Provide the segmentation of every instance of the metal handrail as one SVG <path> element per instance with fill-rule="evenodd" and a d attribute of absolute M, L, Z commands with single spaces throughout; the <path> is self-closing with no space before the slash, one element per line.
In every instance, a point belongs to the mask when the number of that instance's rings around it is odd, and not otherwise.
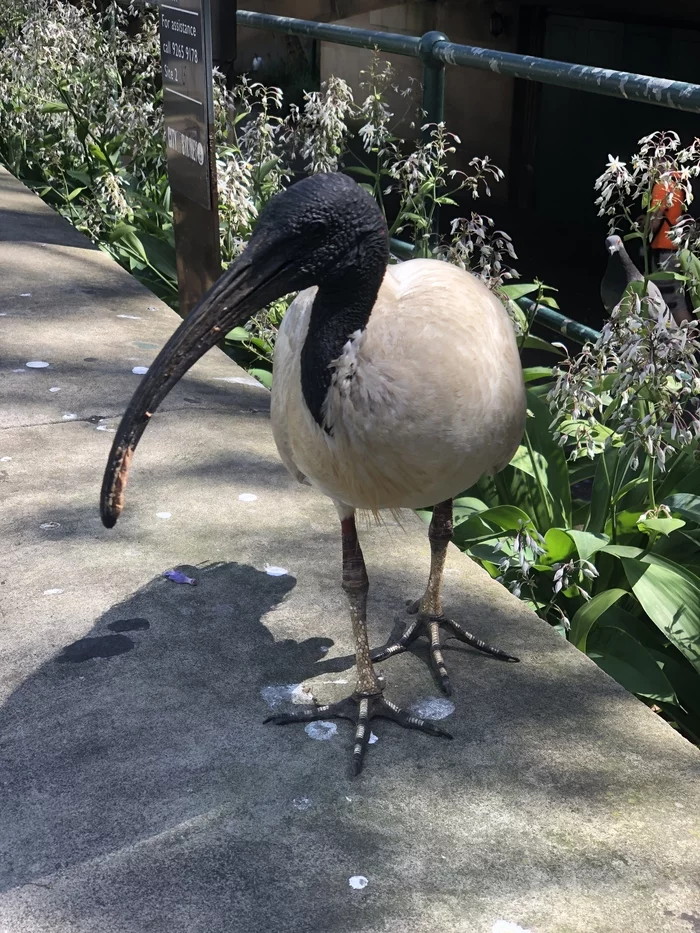
<path fill-rule="evenodd" d="M 452 43 L 440 32 L 429 32 L 420 37 L 371 30 L 240 10 L 237 14 L 237 23 L 242 26 L 317 39 L 330 42 L 415 57 L 435 65 L 456 65 L 490 71 L 507 76 L 635 101 L 696 113 L 700 113 L 700 85 L 643 75 Z"/>
<path fill-rule="evenodd" d="M 452 65 L 488 70 L 501 75 L 685 111 L 700 114 L 700 85 L 637 74 L 452 43 L 442 32 L 432 31 L 418 37 L 240 10 L 236 13 L 238 25 L 367 49 L 371 49 L 423 59 L 423 91 L 422 106 L 428 125 L 442 122 L 444 110 L 445 67 Z M 533 313 L 541 325 L 581 343 L 598 340 L 598 332 L 526 297 L 517 301 L 525 312 Z M 392 239 L 392 252 L 400 258 L 410 258 L 413 252 L 411 244 Z"/>

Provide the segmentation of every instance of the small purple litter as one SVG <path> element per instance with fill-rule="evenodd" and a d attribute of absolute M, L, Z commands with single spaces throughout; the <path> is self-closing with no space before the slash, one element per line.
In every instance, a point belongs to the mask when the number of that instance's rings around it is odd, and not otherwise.
<path fill-rule="evenodd" d="M 191 585 L 198 585 L 196 580 L 177 570 L 167 570 L 161 575 L 176 583 Z"/>

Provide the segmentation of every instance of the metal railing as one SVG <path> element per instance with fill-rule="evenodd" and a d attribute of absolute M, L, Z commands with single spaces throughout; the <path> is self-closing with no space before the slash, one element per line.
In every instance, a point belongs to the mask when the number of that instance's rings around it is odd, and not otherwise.
<path fill-rule="evenodd" d="M 239 10 L 237 14 L 237 25 L 350 46 L 419 58 L 423 64 L 422 105 L 428 124 L 443 121 L 446 65 L 454 65 L 490 71 L 501 75 L 700 114 L 700 86 L 684 82 L 564 62 L 453 43 L 442 32 L 432 31 L 419 37 Z M 555 311 L 524 298 L 518 302 L 527 313 L 534 313 L 539 324 L 581 343 L 599 338 L 598 332 Z M 409 258 L 413 248 L 410 244 L 392 240 L 392 251 L 401 258 Z"/>

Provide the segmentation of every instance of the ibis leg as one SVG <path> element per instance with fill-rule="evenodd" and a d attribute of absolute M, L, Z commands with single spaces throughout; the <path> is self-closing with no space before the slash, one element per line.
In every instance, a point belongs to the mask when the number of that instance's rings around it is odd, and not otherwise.
<path fill-rule="evenodd" d="M 349 697 L 339 702 L 320 706 L 308 706 L 287 714 L 275 714 L 264 721 L 280 725 L 336 718 L 347 719 L 355 723 L 355 738 L 353 750 L 353 773 L 358 774 L 362 769 L 365 754 L 371 734 L 370 721 L 376 718 L 389 719 L 406 728 L 416 729 L 432 735 L 451 738 L 450 734 L 434 723 L 408 713 L 383 697 L 383 688 L 374 670 L 370 654 L 367 631 L 366 610 L 369 582 L 355 524 L 354 511 L 348 510 L 349 514 L 341 514 L 343 567 L 342 586 L 348 598 L 356 653 L 357 677 L 355 692 Z"/>
<path fill-rule="evenodd" d="M 401 637 L 394 643 L 375 650 L 371 654 L 373 662 L 380 662 L 404 651 L 422 634 L 429 638 L 431 664 L 439 683 L 446 694 L 451 694 L 451 686 L 443 656 L 440 635 L 441 627 L 448 631 L 448 638 L 455 638 L 483 652 L 505 661 L 519 660 L 500 649 L 489 645 L 469 632 L 458 623 L 443 614 L 441 595 L 442 581 L 447 550 L 453 532 L 452 509 L 452 500 L 449 499 L 435 506 L 429 529 L 429 538 L 431 550 L 431 564 L 427 588 L 422 598 L 411 605 L 407 611 L 415 617 L 409 624 Z"/>

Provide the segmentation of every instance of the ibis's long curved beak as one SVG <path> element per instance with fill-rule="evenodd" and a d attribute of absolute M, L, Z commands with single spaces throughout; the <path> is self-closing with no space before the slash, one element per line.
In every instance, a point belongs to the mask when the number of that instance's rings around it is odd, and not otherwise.
<path fill-rule="evenodd" d="M 136 447 L 152 415 L 169 392 L 189 369 L 232 328 L 243 323 L 270 302 L 293 290 L 293 272 L 289 257 L 278 251 L 256 248 L 251 244 L 228 269 L 194 308 L 161 350 L 134 394 L 117 430 L 104 475 L 100 503 L 102 523 L 109 529 L 114 526 L 122 510 L 129 468 Z"/>

